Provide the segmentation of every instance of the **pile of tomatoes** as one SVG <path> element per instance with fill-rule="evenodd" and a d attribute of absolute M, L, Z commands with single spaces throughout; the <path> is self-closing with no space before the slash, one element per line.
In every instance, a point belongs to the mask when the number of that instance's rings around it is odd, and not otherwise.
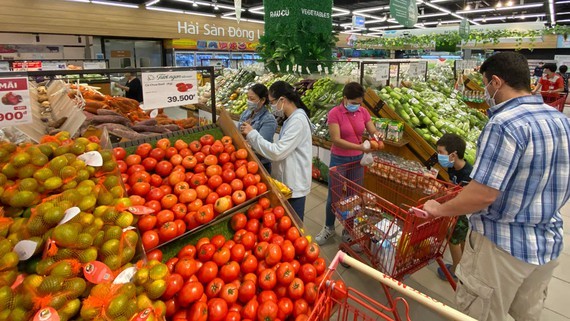
<path fill-rule="evenodd" d="M 233 239 L 228 240 L 222 235 L 201 239 L 194 245 L 187 245 L 179 251 L 178 255 L 165 263 L 171 271 L 163 298 L 167 307 L 167 320 L 184 321 L 258 320 L 262 321 L 283 320 L 306 320 L 319 295 L 319 286 L 327 274 L 325 261 L 320 255 L 320 250 L 317 244 L 311 242 L 299 232 L 281 206 L 271 207 L 268 198 L 262 198 L 245 213 L 236 213 L 231 220 L 231 225 L 235 233 Z M 338 294 L 347 289 L 342 281 L 334 281 Z M 158 249 L 149 253 L 149 258 L 162 259 L 162 254 Z"/>
<path fill-rule="evenodd" d="M 216 216 L 265 192 L 267 187 L 258 173 L 259 167 L 255 161 L 248 161 L 248 152 L 244 149 L 235 149 L 231 137 L 225 136 L 217 141 L 211 134 L 205 134 L 198 140 L 188 143 L 183 140 L 177 140 L 171 147 L 171 142 L 167 139 L 158 140 L 155 147 L 147 143 L 139 145 L 134 153 L 128 156 L 124 148 L 115 148 L 114 153 L 121 176 L 133 205 L 145 207 L 151 214 L 142 216 L 138 221 L 138 227 L 142 235 L 143 244 L 146 249 L 151 249 L 182 234 L 187 231 L 212 221 Z"/>

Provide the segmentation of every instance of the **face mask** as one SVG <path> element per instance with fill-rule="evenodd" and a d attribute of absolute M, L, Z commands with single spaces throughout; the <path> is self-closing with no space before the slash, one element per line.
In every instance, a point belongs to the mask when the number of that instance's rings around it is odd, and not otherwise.
<path fill-rule="evenodd" d="M 497 105 L 496 104 L 495 97 L 498 91 L 498 90 L 494 93 L 492 97 L 491 96 L 487 89 L 490 84 L 490 82 L 487 86 L 484 87 L 484 98 L 489 107 L 493 107 Z"/>
<path fill-rule="evenodd" d="M 450 161 L 449 156 L 449 155 L 438 154 L 438 161 L 441 166 L 445 168 L 449 168 L 452 167 L 454 162 Z"/>
<path fill-rule="evenodd" d="M 257 108 L 259 103 L 248 100 L 247 103 L 248 109 L 253 110 Z"/>
<path fill-rule="evenodd" d="M 284 113 L 283 108 L 279 109 L 278 108 L 278 102 L 275 102 L 277 103 L 271 105 L 271 110 L 275 117 L 284 117 Z"/>
<path fill-rule="evenodd" d="M 345 107 L 349 112 L 355 112 L 359 110 L 360 106 L 359 104 L 346 104 Z"/>

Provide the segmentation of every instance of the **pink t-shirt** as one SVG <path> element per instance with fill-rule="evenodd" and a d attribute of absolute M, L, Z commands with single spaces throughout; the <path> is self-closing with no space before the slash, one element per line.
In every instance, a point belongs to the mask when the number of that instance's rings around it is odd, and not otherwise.
<path fill-rule="evenodd" d="M 368 111 L 361 106 L 358 111 L 351 113 L 342 104 L 335 107 L 329 111 L 328 118 L 328 124 L 339 124 L 341 138 L 349 142 L 357 144 L 361 144 L 362 140 L 362 134 L 366 128 L 365 124 L 372 119 Z M 357 150 L 347 150 L 333 145 L 331 148 L 331 153 L 340 156 L 357 156 L 362 154 L 362 152 Z"/>

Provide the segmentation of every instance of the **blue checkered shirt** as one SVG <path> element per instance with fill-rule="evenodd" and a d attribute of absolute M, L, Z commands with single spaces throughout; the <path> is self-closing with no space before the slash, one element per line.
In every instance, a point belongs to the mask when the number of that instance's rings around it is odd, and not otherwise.
<path fill-rule="evenodd" d="M 477 182 L 501 191 L 495 202 L 485 209 L 469 217 L 472 229 L 484 235 L 498 246 L 524 262 L 537 265 L 542 265 L 558 257 L 563 247 L 563 221 L 559 210 L 570 198 L 570 119 L 552 107 L 544 104 L 540 96 L 523 96 L 494 107 L 489 110 L 490 119 L 482 132 L 477 144 L 477 157 L 471 177 Z"/>

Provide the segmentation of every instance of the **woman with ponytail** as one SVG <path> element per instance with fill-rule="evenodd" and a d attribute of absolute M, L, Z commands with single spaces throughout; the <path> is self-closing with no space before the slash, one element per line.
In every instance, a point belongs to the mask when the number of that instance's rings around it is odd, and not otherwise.
<path fill-rule="evenodd" d="M 311 183 L 312 137 L 312 126 L 309 119 L 309 110 L 303 103 L 293 87 L 284 81 L 276 81 L 269 89 L 269 101 L 272 111 L 276 117 L 286 117 L 277 140 L 273 143 L 266 140 L 254 129 L 248 123 L 243 123 L 240 128 L 246 139 L 253 149 L 262 156 L 272 161 L 272 177 L 286 184 L 292 191 L 292 196 L 288 201 L 303 221 L 306 196 L 310 193 Z"/>

